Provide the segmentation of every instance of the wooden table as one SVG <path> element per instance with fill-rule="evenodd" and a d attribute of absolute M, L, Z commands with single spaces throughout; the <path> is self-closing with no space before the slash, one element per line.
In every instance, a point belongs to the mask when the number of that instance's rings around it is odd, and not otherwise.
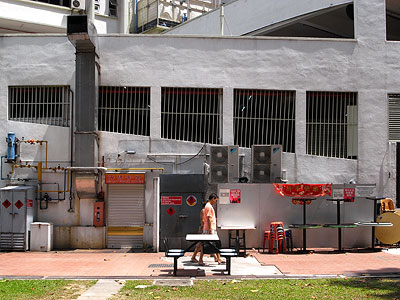
<path fill-rule="evenodd" d="M 236 240 L 235 246 L 236 245 L 240 245 L 240 240 L 242 240 L 243 244 L 242 242 L 244 253 L 245 256 L 246 254 L 245 230 L 255 230 L 256 228 L 255 226 L 235 225 L 229 226 L 223 225 L 219 227 L 222 230 L 228 230 L 229 238 L 229 248 L 231 248 L 231 241 L 232 239 Z M 236 231 L 236 233 L 235 237 L 232 238 L 232 231 Z M 240 231 L 242 231 L 242 235 L 240 238 Z"/>

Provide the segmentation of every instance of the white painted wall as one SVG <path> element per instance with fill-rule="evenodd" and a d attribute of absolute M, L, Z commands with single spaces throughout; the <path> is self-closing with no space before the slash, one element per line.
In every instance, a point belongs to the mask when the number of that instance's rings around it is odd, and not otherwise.
<path fill-rule="evenodd" d="M 0 25 L 1 29 L 8 28 L 13 28 L 16 32 L 27 33 L 65 33 L 67 25 L 67 16 L 72 13 L 70 8 L 56 5 L 52 5 L 40 2 L 25 0 L 2 0 L 0 3 Z M 117 33 L 121 32 L 119 27 L 118 18 L 105 15 L 96 14 L 94 22 L 98 33 Z"/>
<path fill-rule="evenodd" d="M 315 12 L 322 9 L 329 8 L 336 5 L 354 2 L 351 0 L 313 0 L 303 1 L 300 6 L 297 0 L 284 0 L 280 1 L 270 0 L 237 0 L 229 3 L 224 6 L 224 35 L 230 36 L 238 36 L 247 34 L 258 29 L 300 16 L 306 14 Z M 204 15 L 175 27 L 164 33 L 170 35 L 201 35 L 220 36 L 220 9 L 216 9 Z"/>
<path fill-rule="evenodd" d="M 400 53 L 400 43 L 385 41 L 384 0 L 367 0 L 359 3 L 356 11 L 359 19 L 357 40 L 331 40 L 237 37 L 223 38 L 205 37 L 100 35 L 98 52 L 101 66 L 100 85 L 151 86 L 152 123 L 151 137 L 144 137 L 100 132 L 100 158 L 104 155 L 106 167 L 164 167 L 166 173 L 197 173 L 203 170 L 204 155 L 178 168 L 175 163 L 186 159 L 176 153 L 195 154 L 203 146 L 199 143 L 169 141 L 160 139 L 160 87 L 200 87 L 221 88 L 224 92 L 224 126 L 223 141 L 228 144 L 232 143 L 233 137 L 231 121 L 226 117 L 232 115 L 232 88 L 296 90 L 296 154 L 285 153 L 283 157 L 283 167 L 286 171 L 289 182 L 323 183 L 327 182 L 342 183 L 354 179 L 359 183 L 377 183 L 378 195 L 394 197 L 395 183 L 393 173 L 393 147 L 388 147 L 387 94 L 400 92 L 397 80 L 400 76 L 398 61 Z M 69 129 L 42 125 L 7 121 L 8 85 L 69 85 L 74 89 L 75 50 L 65 36 L 49 35 L 37 36 L 0 36 L 0 136 L 4 139 L 9 131 L 15 132 L 18 137 L 45 139 L 49 141 L 49 160 L 54 161 L 52 165 L 69 163 Z M 350 160 L 310 156 L 306 154 L 305 107 L 305 92 L 316 91 L 358 91 L 359 119 L 358 135 L 359 160 Z M 39 211 L 39 221 L 51 222 L 57 225 L 73 225 L 90 224 L 91 220 L 82 219 L 77 212 L 68 212 L 69 200 L 51 204 L 48 210 Z M 152 189 L 146 185 L 146 222 L 153 223 Z M 244 176 L 250 173 L 250 150 L 241 149 L 244 159 Z M 164 164 L 155 164 L 146 158 L 148 153 L 167 153 L 173 154 L 156 158 Z M 36 146 L 26 151 L 27 158 L 36 160 L 43 155 Z M 136 150 L 136 155 L 117 158 L 117 153 L 126 150 Z M 56 181 L 62 183 L 62 176 L 45 174 L 45 181 Z M 0 152 L 5 155 L 6 145 L 4 141 L 0 146 Z M 152 182 L 153 173 L 147 182 Z M 6 182 L 1 180 L 0 185 L 4 186 Z"/>

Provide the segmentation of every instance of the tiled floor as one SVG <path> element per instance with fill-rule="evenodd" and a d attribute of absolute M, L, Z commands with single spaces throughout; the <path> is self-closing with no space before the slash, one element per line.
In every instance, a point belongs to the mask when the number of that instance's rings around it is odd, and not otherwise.
<path fill-rule="evenodd" d="M 172 276 L 172 261 L 168 261 L 164 256 L 164 253 L 120 253 L 103 250 L 80 250 L 75 251 L 29 252 L 0 252 L 0 277 L 11 276 L 30 277 L 92 277 L 96 278 L 109 277 L 149 277 Z M 239 276 L 260 276 L 331 275 L 369 274 L 396 274 L 400 277 L 400 255 L 383 251 L 378 252 L 364 251 L 354 251 L 342 253 L 338 253 L 328 249 L 315 249 L 315 253 L 307 254 L 265 254 L 254 251 L 248 251 L 249 257 L 245 259 L 240 257 L 232 260 L 232 275 Z M 179 262 L 178 276 L 218 276 L 222 274 L 219 269 L 226 266 L 213 265 L 209 257 L 209 266 L 201 267 L 189 262 L 189 254 Z"/>

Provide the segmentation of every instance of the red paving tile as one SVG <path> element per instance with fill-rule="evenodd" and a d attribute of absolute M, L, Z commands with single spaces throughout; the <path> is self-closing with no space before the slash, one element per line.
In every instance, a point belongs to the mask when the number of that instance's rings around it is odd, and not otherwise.
<path fill-rule="evenodd" d="M 171 275 L 172 268 L 148 267 L 153 264 L 172 264 L 163 259 L 165 253 L 113 253 L 101 251 L 80 250 L 76 251 L 30 252 L 6 252 L 0 253 L 0 277 L 11 276 L 70 277 L 135 277 L 162 276 Z M 256 251 L 247 251 L 252 255 L 263 265 L 275 265 L 284 275 L 330 275 L 355 273 L 360 274 L 395 273 L 400 274 L 400 255 L 395 255 L 384 252 L 354 252 L 336 253 L 332 251 L 317 251 L 311 254 L 263 254 Z M 197 276 L 185 270 L 181 272 L 181 276 Z"/>

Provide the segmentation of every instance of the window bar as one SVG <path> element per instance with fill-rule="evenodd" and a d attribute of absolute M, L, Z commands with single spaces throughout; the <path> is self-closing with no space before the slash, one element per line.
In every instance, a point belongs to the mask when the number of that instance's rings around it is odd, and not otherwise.
<path fill-rule="evenodd" d="M 338 135 L 339 145 L 339 153 L 338 157 L 341 158 L 345 157 L 344 156 L 344 150 L 342 138 L 343 130 L 343 119 L 344 115 L 343 108 L 343 103 L 345 100 L 345 93 L 340 93 L 340 96 L 338 93 L 339 111 L 339 120 L 338 120 L 340 127 L 340 131 Z"/>
<path fill-rule="evenodd" d="M 210 135 L 211 133 L 211 139 L 213 143 L 214 144 L 218 144 L 216 130 L 218 130 L 216 120 L 215 121 L 216 111 L 215 112 L 216 107 L 218 94 L 217 94 L 216 90 L 212 89 L 208 89 L 210 90 L 210 94 L 209 97 L 211 100 L 211 106 L 212 110 L 210 112 L 211 123 L 209 128 L 211 129 Z"/>

